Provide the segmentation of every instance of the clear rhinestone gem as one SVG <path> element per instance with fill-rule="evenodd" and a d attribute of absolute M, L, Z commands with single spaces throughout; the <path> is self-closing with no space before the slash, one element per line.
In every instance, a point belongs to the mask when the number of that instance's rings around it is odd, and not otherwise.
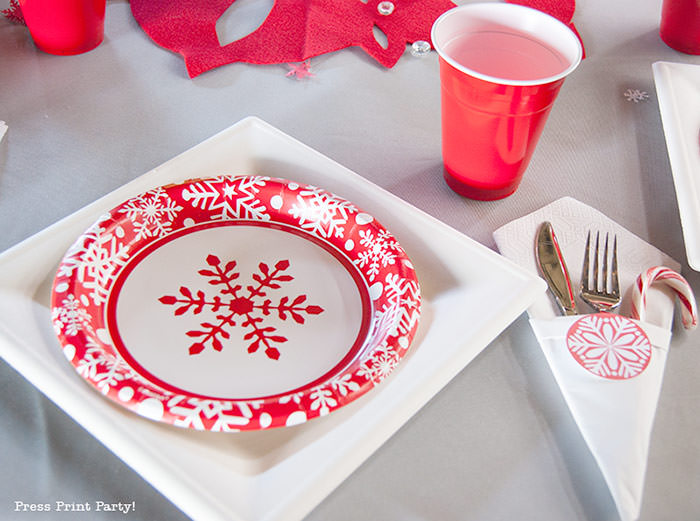
<path fill-rule="evenodd" d="M 425 56 L 431 52 L 431 46 L 429 42 L 422 40 L 420 40 L 413 43 L 411 47 L 411 55 L 419 57 Z"/>
<path fill-rule="evenodd" d="M 395 8 L 395 6 L 393 2 L 389 1 L 383 1 L 378 4 L 377 8 L 379 13 L 386 16 L 392 14 Z"/>

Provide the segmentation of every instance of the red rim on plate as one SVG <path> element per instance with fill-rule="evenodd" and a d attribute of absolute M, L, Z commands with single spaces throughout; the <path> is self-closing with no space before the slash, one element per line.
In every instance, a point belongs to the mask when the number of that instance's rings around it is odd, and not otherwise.
<path fill-rule="evenodd" d="M 252 430 L 293 425 L 330 412 L 358 398 L 389 375 L 407 351 L 417 329 L 420 312 L 420 290 L 413 266 L 396 239 L 375 219 L 346 200 L 314 186 L 260 176 L 221 176 L 155 188 L 120 204 L 93 224 L 69 249 L 58 268 L 52 291 L 52 321 L 66 357 L 83 378 L 108 398 L 148 418 L 198 430 L 225 431 Z"/>

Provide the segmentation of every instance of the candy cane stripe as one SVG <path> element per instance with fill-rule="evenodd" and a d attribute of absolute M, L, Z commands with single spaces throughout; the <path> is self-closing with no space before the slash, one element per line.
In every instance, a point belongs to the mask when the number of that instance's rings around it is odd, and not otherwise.
<path fill-rule="evenodd" d="M 647 298 L 647 292 L 649 287 L 656 283 L 662 283 L 673 290 L 674 294 L 678 297 L 681 305 L 681 312 L 683 324 L 686 329 L 691 329 L 697 326 L 698 320 L 695 298 L 692 289 L 686 280 L 681 275 L 666 267 L 658 266 L 649 269 L 644 273 L 639 275 L 633 288 L 632 296 L 631 317 L 643 321 L 646 314 Z"/>

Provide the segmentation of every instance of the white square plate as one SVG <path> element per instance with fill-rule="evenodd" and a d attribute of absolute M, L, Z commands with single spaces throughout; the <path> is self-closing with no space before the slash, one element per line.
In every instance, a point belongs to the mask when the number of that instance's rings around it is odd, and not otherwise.
<path fill-rule="evenodd" d="M 665 62 L 655 62 L 652 67 L 660 110 L 675 187 L 689 266 L 696 271 L 700 270 L 700 65 Z"/>
<path fill-rule="evenodd" d="M 544 282 L 504 258 L 256 118 L 247 118 L 71 215 L 0 255 L 0 355 L 21 374 L 194 520 L 264 521 L 301 519 L 353 471 L 546 290 Z M 302 425 L 270 431 L 232 433 L 197 432 L 147 420 L 112 403 L 88 386 L 64 358 L 51 326 L 49 300 L 54 271 L 69 245 L 101 214 L 130 197 L 160 185 L 219 173 L 260 174 L 291 179 L 319 186 L 348 199 L 378 218 L 397 238 L 413 262 L 421 285 L 424 305 L 419 329 L 408 356 L 380 386 L 344 408 Z"/>

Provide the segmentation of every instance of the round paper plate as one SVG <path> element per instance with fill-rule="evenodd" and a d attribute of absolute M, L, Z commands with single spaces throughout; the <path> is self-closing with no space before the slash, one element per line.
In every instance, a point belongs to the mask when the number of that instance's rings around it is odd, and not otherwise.
<path fill-rule="evenodd" d="M 385 378 L 404 356 L 416 331 L 420 310 L 420 292 L 414 269 L 400 244 L 381 224 L 346 200 L 314 186 L 260 176 L 220 176 L 156 188 L 124 202 L 99 219 L 71 246 L 58 268 L 52 292 L 52 321 L 67 358 L 83 378 L 107 397 L 145 417 L 198 430 L 225 431 L 252 430 L 296 424 L 327 413 L 355 400 Z"/>

